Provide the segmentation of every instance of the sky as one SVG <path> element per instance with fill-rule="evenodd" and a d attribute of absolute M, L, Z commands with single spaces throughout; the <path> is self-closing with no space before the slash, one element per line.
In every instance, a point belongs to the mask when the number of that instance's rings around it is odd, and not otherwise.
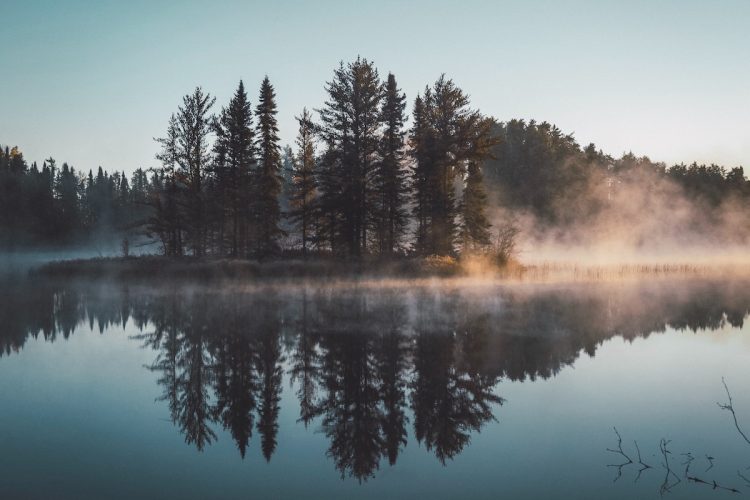
<path fill-rule="evenodd" d="M 254 105 L 262 78 L 267 74 L 277 91 L 281 141 L 292 144 L 297 128 L 294 118 L 304 107 L 319 108 L 325 100 L 324 86 L 340 61 L 348 62 L 360 55 L 375 62 L 383 78 L 392 71 L 410 101 L 444 72 L 470 95 L 472 106 L 502 121 L 521 118 L 552 122 L 584 145 L 591 142 L 616 157 L 628 151 L 670 164 L 695 161 L 750 168 L 750 2 L 745 0 L 690 1 L 538 1 L 418 0 L 218 1 L 0 0 L 0 144 L 18 145 L 31 162 L 52 156 L 85 171 L 99 167 L 123 171 L 157 166 L 155 137 L 160 137 L 183 96 L 199 85 L 217 98 L 216 112 L 227 102 L 242 78 Z"/>

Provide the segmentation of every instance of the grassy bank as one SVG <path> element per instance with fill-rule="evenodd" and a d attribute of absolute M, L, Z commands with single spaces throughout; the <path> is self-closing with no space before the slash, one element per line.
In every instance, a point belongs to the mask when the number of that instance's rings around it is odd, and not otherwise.
<path fill-rule="evenodd" d="M 237 259 L 218 259 L 172 258 L 153 256 L 123 258 L 102 258 L 56 261 L 45 264 L 30 271 L 33 276 L 61 279 L 73 279 L 77 278 L 92 279 L 139 280 L 158 282 L 166 280 L 211 281 L 287 280 L 310 279 L 374 278 L 403 278 L 454 277 L 463 274 L 461 265 L 452 258 L 408 258 L 393 260 L 368 259 L 356 260 L 315 259 L 311 260 L 294 259 L 261 261 Z"/>
<path fill-rule="evenodd" d="M 744 263 L 707 265 L 673 264 L 648 264 L 592 265 L 549 263 L 523 265 L 514 260 L 501 267 L 497 266 L 492 259 L 480 256 L 458 260 L 448 257 L 420 257 L 393 259 L 366 258 L 359 260 L 341 260 L 329 258 L 267 260 L 172 258 L 156 256 L 141 256 L 137 257 L 101 258 L 54 261 L 30 270 L 31 276 L 64 280 L 79 279 L 138 281 L 149 284 L 179 281 L 214 283 L 232 282 L 237 283 L 258 281 L 269 282 L 329 281 L 338 280 L 360 281 L 371 280 L 409 280 L 439 278 L 468 278 L 474 280 L 540 283 L 559 282 L 591 282 L 673 278 L 732 277 L 750 278 L 750 267 Z"/>

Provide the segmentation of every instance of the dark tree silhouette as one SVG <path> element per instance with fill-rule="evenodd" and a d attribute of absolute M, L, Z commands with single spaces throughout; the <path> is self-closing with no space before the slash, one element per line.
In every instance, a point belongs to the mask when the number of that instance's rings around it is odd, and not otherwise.
<path fill-rule="evenodd" d="M 166 179 L 166 200 L 157 199 L 156 212 L 157 219 L 150 226 L 160 234 L 166 231 L 178 234 L 167 238 L 177 240 L 174 252 L 179 256 L 182 247 L 181 234 L 183 228 L 194 256 L 203 256 L 206 252 L 208 218 L 205 190 L 205 181 L 207 170 L 210 166 L 209 141 L 213 120 L 210 110 L 216 100 L 198 86 L 192 94 L 184 96 L 183 103 L 170 121 L 165 138 L 156 140 L 162 144 L 162 152 L 156 157 L 163 162 Z M 167 219 L 162 222 L 161 217 L 171 218 L 174 214 L 179 223 L 175 232 L 172 222 Z"/>
<path fill-rule="evenodd" d="M 461 209 L 463 222 L 461 233 L 461 238 L 464 251 L 471 251 L 490 244 L 490 224 L 486 214 L 487 196 L 484 186 L 482 173 L 479 165 L 471 161 L 468 165 Z"/>
<path fill-rule="evenodd" d="M 258 375 L 258 414 L 257 429 L 261 437 L 261 448 L 264 458 L 269 462 L 276 447 L 276 437 L 278 430 L 278 419 L 280 408 L 283 357 L 281 353 L 280 328 L 276 301 L 264 302 L 261 311 L 262 317 L 257 321 L 258 332 L 258 348 L 256 360 L 256 367 Z"/>
<path fill-rule="evenodd" d="M 223 254 L 225 239 L 228 255 L 235 257 L 248 254 L 248 235 L 255 233 L 251 229 L 252 222 L 250 209 L 258 193 L 253 192 L 252 176 L 256 167 L 256 153 L 252 111 L 242 80 L 228 106 L 224 108 L 214 126 L 218 138 L 214 144 L 216 185 L 215 202 L 219 204 L 218 237 L 219 245 L 218 252 Z"/>
<path fill-rule="evenodd" d="M 243 459 L 251 438 L 256 408 L 256 396 L 259 384 L 255 363 L 256 339 L 247 332 L 246 316 L 237 311 L 241 306 L 234 301 L 227 312 L 224 332 L 216 342 L 213 348 L 215 359 L 215 385 L 216 403 L 214 409 L 215 416 L 230 433 L 235 441 Z"/>
<path fill-rule="evenodd" d="M 380 121 L 380 105 L 383 93 L 377 70 L 367 59 L 359 58 L 346 66 L 342 63 L 334 73 L 333 80 L 326 85 L 328 99 L 323 108 L 319 110 L 321 122 L 320 133 L 326 149 L 321 159 L 324 174 L 320 184 L 323 210 L 329 213 L 329 229 L 332 249 L 342 251 L 349 255 L 360 256 L 367 251 L 368 229 L 374 219 L 372 179 L 377 157 Z M 339 237 L 344 248 L 335 247 L 334 242 Z"/>
<path fill-rule="evenodd" d="M 297 394 L 300 406 L 300 421 L 307 427 L 317 414 L 317 382 L 321 376 L 320 360 L 317 350 L 318 341 L 308 313 L 308 297 L 305 290 L 302 299 L 302 311 L 297 326 L 297 340 L 294 351 L 291 357 L 292 365 L 290 372 L 290 378 L 292 382 L 296 381 L 300 385 Z"/>
<path fill-rule="evenodd" d="M 267 77 L 263 80 L 257 105 L 252 111 L 242 81 L 216 119 L 210 113 L 215 100 L 199 87 L 183 99 L 160 142 L 159 168 L 136 170 L 131 176 L 99 167 L 82 169 L 51 159 L 28 164 L 19 147 L 0 147 L 0 251 L 16 251 L 34 248 L 89 247 L 96 250 L 119 248 L 123 253 L 157 241 L 166 256 L 269 257 L 295 253 L 300 241 L 304 256 L 313 247 L 318 255 L 331 254 L 356 258 L 371 254 L 454 255 L 486 246 L 490 238 L 489 207 L 513 217 L 519 210 L 533 217 L 537 229 L 583 236 L 573 229 L 613 226 L 629 229 L 643 212 L 663 214 L 645 229 L 637 228 L 631 240 L 646 246 L 663 230 L 682 239 L 714 239 L 729 244 L 745 244 L 750 238 L 750 184 L 741 166 L 729 169 L 713 164 L 667 165 L 627 153 L 616 159 L 590 144 L 582 148 L 573 137 L 550 123 L 524 120 L 495 121 L 470 108 L 468 95 L 444 75 L 414 100 L 411 130 L 404 131 L 405 97 L 391 73 L 383 83 L 374 64 L 359 56 L 354 62 L 340 64 L 325 87 L 326 98 L 317 123 L 303 110 L 297 155 L 280 148 L 275 91 Z M 683 209 L 673 213 L 663 209 L 679 199 Z"/>
<path fill-rule="evenodd" d="M 155 191 L 153 197 L 154 211 L 147 227 L 147 235 L 156 234 L 161 240 L 165 255 L 172 256 L 183 255 L 183 240 L 182 235 L 184 231 L 183 220 L 179 206 L 179 196 L 181 183 L 178 182 L 177 168 L 179 159 L 178 146 L 178 126 L 177 117 L 173 114 L 170 118 L 166 136 L 162 138 L 156 139 L 162 146 L 161 152 L 155 157 L 162 162 L 161 177 L 157 177 L 158 187 Z"/>
<path fill-rule="evenodd" d="M 456 202 L 455 183 L 465 173 L 467 163 L 481 161 L 488 156 L 492 140 L 490 134 L 491 121 L 481 115 L 478 111 L 470 110 L 468 97 L 450 80 L 441 75 L 433 87 L 425 89 L 423 96 L 418 96 L 414 107 L 413 152 L 415 160 L 415 176 L 417 228 L 417 250 L 424 254 L 453 255 L 457 237 L 459 208 Z"/>
<path fill-rule="evenodd" d="M 175 130 L 168 129 L 166 141 L 171 141 L 170 134 L 174 134 L 176 150 L 166 153 L 174 158 L 176 166 L 175 178 L 178 195 L 178 209 L 181 209 L 183 224 L 188 241 L 194 256 L 202 256 L 206 253 L 207 219 L 204 183 L 207 169 L 210 165 L 209 146 L 209 136 L 211 132 L 213 120 L 210 109 L 216 101 L 198 86 L 193 93 L 185 96 L 176 116 L 174 124 Z"/>
<path fill-rule="evenodd" d="M 406 97 L 398 88 L 394 75 L 389 73 L 385 86 L 381 114 L 381 118 L 384 127 L 378 150 L 379 158 L 374 172 L 375 214 L 375 235 L 379 252 L 383 254 L 393 254 L 400 245 L 407 223 L 407 215 L 406 205 L 408 190 L 406 170 L 404 164 L 405 148 L 404 139 L 405 133 L 404 129 Z"/>
<path fill-rule="evenodd" d="M 394 465 L 403 446 L 407 445 L 406 414 L 406 401 L 407 379 L 409 371 L 409 340 L 403 331 L 406 315 L 406 310 L 404 306 L 393 300 L 378 315 L 383 318 L 383 332 L 380 336 L 376 352 L 376 363 L 380 385 L 380 397 L 382 401 L 383 411 L 381 424 L 383 435 L 383 456 L 387 458 L 390 465 Z"/>
<path fill-rule="evenodd" d="M 261 85 L 259 100 L 256 110 L 257 124 L 256 145 L 258 157 L 258 166 L 254 182 L 255 192 L 254 217 L 257 222 L 257 253 L 262 256 L 274 253 L 278 250 L 278 238 L 284 233 L 279 226 L 281 215 L 279 201 L 282 186 L 281 167 L 281 160 L 276 113 L 275 90 L 266 76 Z"/>
<path fill-rule="evenodd" d="M 302 113 L 297 119 L 300 127 L 296 141 L 298 149 L 293 165 L 290 201 L 290 218 L 296 225 L 301 235 L 302 252 L 303 257 L 307 257 L 308 243 L 313 236 L 315 224 L 315 201 L 317 194 L 315 176 L 314 127 L 309 113 L 305 107 Z"/>

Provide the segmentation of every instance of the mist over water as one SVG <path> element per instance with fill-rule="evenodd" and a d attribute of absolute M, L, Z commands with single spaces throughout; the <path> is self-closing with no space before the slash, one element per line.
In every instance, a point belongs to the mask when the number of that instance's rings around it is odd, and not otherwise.
<path fill-rule="evenodd" d="M 483 281 L 425 281 L 397 287 L 382 283 L 309 283 L 304 286 L 150 286 L 125 283 L 24 281 L 0 288 L 0 391 L 6 400 L 0 411 L 0 438 L 9 452 L 2 455 L 4 491 L 34 497 L 126 496 L 241 497 L 251 490 L 262 496 L 388 497 L 425 493 L 435 497 L 494 496 L 499 488 L 517 498 L 574 497 L 581 498 L 626 498 L 659 494 L 663 479 L 659 450 L 660 438 L 671 439 L 672 454 L 717 457 L 714 469 L 696 461 L 689 475 L 745 490 L 735 471 L 750 465 L 750 446 L 741 441 L 729 414 L 715 405 L 725 398 L 720 379 L 726 376 L 740 417 L 749 416 L 748 366 L 747 317 L 750 312 L 749 281 L 682 277 L 675 279 L 504 285 Z M 634 481 L 638 469 L 624 468 L 616 482 L 619 460 L 605 449 L 618 447 L 613 425 L 623 435 L 625 452 L 634 455 L 633 439 L 652 468 Z M 57 480 L 32 486 L 24 480 L 36 467 L 60 460 L 65 463 Z M 673 490 L 682 499 L 722 493 L 682 477 Z M 60 452 L 82 458 L 64 462 Z M 37 417 L 25 418 L 32 407 Z"/>
<path fill-rule="evenodd" d="M 610 265 L 640 263 L 746 264 L 750 239 L 750 187 L 742 167 L 737 165 L 669 165 L 630 153 L 616 157 L 597 149 L 593 143 L 582 148 L 573 136 L 546 122 L 512 120 L 495 125 L 495 133 L 498 143 L 483 167 L 490 201 L 489 210 L 494 227 L 501 228 L 513 223 L 519 230 L 519 258 L 523 263 L 556 262 L 593 263 Z"/>
<path fill-rule="evenodd" d="M 0 124 L 0 499 L 479 499 L 697 499 L 750 496 L 750 186 L 742 164 L 750 153 L 747 130 L 747 24 L 750 2 L 567 2 L 556 12 L 552 2 L 328 2 L 230 2 L 217 7 L 182 1 L 177 10 L 155 2 L 62 3 L 10 1 L 0 3 L 3 112 Z"/>

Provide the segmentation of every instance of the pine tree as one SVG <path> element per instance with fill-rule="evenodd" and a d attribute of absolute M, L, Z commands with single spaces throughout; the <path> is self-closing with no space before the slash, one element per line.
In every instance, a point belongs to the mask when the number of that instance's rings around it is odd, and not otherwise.
<path fill-rule="evenodd" d="M 358 257 L 367 251 L 368 229 L 376 219 L 373 200 L 372 177 L 378 157 L 380 118 L 380 107 L 383 91 L 377 70 L 371 62 L 360 58 L 344 67 L 343 62 L 334 73 L 334 78 L 326 86 L 328 98 L 323 108 L 319 111 L 321 120 L 320 133 L 326 149 L 322 157 L 323 162 L 321 173 L 323 177 L 321 206 L 330 218 L 331 242 L 339 235 L 348 254 Z"/>
<path fill-rule="evenodd" d="M 179 159 L 178 144 L 178 125 L 177 118 L 173 113 L 169 121 L 166 137 L 155 140 L 161 144 L 162 150 L 155 156 L 162 164 L 162 168 L 154 178 L 160 181 L 157 188 L 152 196 L 153 214 L 147 226 L 147 235 L 155 234 L 159 236 L 166 256 L 180 256 L 183 252 L 182 238 L 183 226 L 183 219 L 178 207 L 178 199 L 181 185 L 178 181 L 177 168 Z"/>
<path fill-rule="evenodd" d="M 316 237 L 320 246 L 325 239 L 332 253 L 340 253 L 339 247 L 343 247 L 341 240 L 351 240 L 344 235 L 344 226 L 351 226 L 351 184 L 345 168 L 347 153 L 350 149 L 349 116 L 347 103 L 349 91 L 345 67 L 342 61 L 338 68 L 334 70 L 334 78 L 325 85 L 328 98 L 323 108 L 318 111 L 322 123 L 317 127 L 317 131 L 324 145 L 316 175 L 316 182 L 320 191 L 317 206 L 320 221 Z"/>
<path fill-rule="evenodd" d="M 155 140 L 162 145 L 162 151 L 155 156 L 163 164 L 164 186 L 161 194 L 155 197 L 154 203 L 155 207 L 154 214 L 148 225 L 148 232 L 158 234 L 168 255 L 181 255 L 183 251 L 183 232 L 187 237 L 194 256 L 203 256 L 206 252 L 208 217 L 206 194 L 206 178 L 211 162 L 209 151 L 209 137 L 213 129 L 214 117 L 210 114 L 210 110 L 216 100 L 198 86 L 193 93 L 183 97 L 183 102 L 177 113 L 170 118 L 166 137 Z"/>
<path fill-rule="evenodd" d="M 459 209 L 455 197 L 457 179 L 464 175 L 468 163 L 482 161 L 489 156 L 489 150 L 493 142 L 490 133 L 492 121 L 484 117 L 477 111 L 469 109 L 469 98 L 450 80 L 442 75 L 431 88 L 427 88 L 419 103 L 420 109 L 415 109 L 415 125 L 412 135 L 414 156 L 416 161 L 415 174 L 419 214 L 417 241 L 421 253 L 448 255 L 455 253 L 455 245 L 457 237 Z"/>
<path fill-rule="evenodd" d="M 486 214 L 487 200 L 483 177 L 480 167 L 476 162 L 469 162 L 467 169 L 467 174 L 463 193 L 462 212 L 463 223 L 462 228 L 462 243 L 465 251 L 471 251 L 490 244 L 490 224 Z"/>
<path fill-rule="evenodd" d="M 62 167 L 58 174 L 55 184 L 55 189 L 57 205 L 57 230 L 59 239 L 63 242 L 70 243 L 77 234 L 78 224 L 80 219 L 79 214 L 79 182 L 75 170 L 66 163 L 63 163 Z"/>
<path fill-rule="evenodd" d="M 179 107 L 177 115 L 177 163 L 179 167 L 179 181 L 185 186 L 182 192 L 185 211 L 185 225 L 194 256 L 201 256 L 205 254 L 206 234 L 206 213 L 204 195 L 204 177 L 210 161 L 208 139 L 212 129 L 213 118 L 210 114 L 210 109 L 216 100 L 198 86 L 193 93 L 183 98 L 183 105 Z"/>
<path fill-rule="evenodd" d="M 376 207 L 376 235 L 380 252 L 390 254 L 396 250 L 407 223 L 407 213 L 405 207 L 407 191 L 406 173 L 403 167 L 404 153 L 404 130 L 406 98 L 399 90 L 393 74 L 389 74 L 386 82 L 381 117 L 384 127 L 383 134 L 379 143 L 379 161 L 375 170 L 374 191 L 377 197 Z"/>
<path fill-rule="evenodd" d="M 251 176 L 256 166 L 253 121 L 252 110 L 242 81 L 240 81 L 237 89 L 228 106 L 222 110 L 221 114 L 215 125 L 217 139 L 214 148 L 216 155 L 216 170 L 218 194 L 221 216 L 220 231 L 223 235 L 225 214 L 228 226 L 229 254 L 235 257 L 247 252 L 247 236 L 250 231 L 250 205 L 255 197 L 252 191 Z"/>
<path fill-rule="evenodd" d="M 287 233 L 292 229 L 289 224 L 290 199 L 293 181 L 292 179 L 294 170 L 295 154 L 291 146 L 287 144 L 282 149 L 282 165 L 281 169 L 282 185 L 281 193 L 279 201 L 280 208 L 282 215 L 281 228 Z"/>
<path fill-rule="evenodd" d="M 281 215 L 279 201 L 282 185 L 282 179 L 280 174 L 281 160 L 276 113 L 275 91 L 266 75 L 262 83 L 260 91 L 259 102 L 256 108 L 256 116 L 258 120 L 256 144 L 258 159 L 258 166 L 255 178 L 255 193 L 254 214 L 257 221 L 257 252 L 261 257 L 278 251 L 278 239 L 283 233 L 279 226 Z"/>
<path fill-rule="evenodd" d="M 301 234 L 303 258 L 307 256 L 307 250 L 314 223 L 314 206 L 316 195 L 314 139 L 313 135 L 313 126 L 310 113 L 304 108 L 301 115 L 297 119 L 299 126 L 299 130 L 296 142 L 298 150 L 294 163 L 292 179 L 292 186 L 290 198 L 290 219 L 298 225 Z"/>
<path fill-rule="evenodd" d="M 412 155 L 414 159 L 412 178 L 412 187 L 414 195 L 414 215 L 416 219 L 415 250 L 421 254 L 428 254 L 428 244 L 427 233 L 429 225 L 428 208 L 430 204 L 430 195 L 429 182 L 432 177 L 432 164 L 429 160 L 429 153 L 431 149 L 429 142 L 429 129 L 426 121 L 424 101 L 421 96 L 417 95 L 413 109 L 413 125 L 410 132 L 410 143 Z"/>

